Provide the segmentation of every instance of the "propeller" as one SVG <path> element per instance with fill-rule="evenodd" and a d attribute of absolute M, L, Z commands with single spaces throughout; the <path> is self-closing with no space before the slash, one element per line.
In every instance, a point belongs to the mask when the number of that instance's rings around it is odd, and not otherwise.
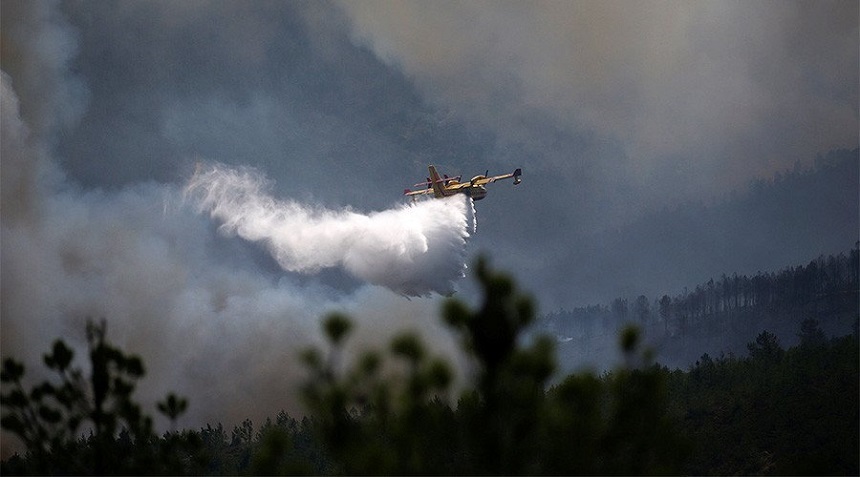
<path fill-rule="evenodd" d="M 488 177 L 489 170 L 486 170 L 485 174 L 482 176 L 477 176 L 471 179 L 470 184 L 474 185 L 476 179 L 483 177 L 484 178 Z"/>

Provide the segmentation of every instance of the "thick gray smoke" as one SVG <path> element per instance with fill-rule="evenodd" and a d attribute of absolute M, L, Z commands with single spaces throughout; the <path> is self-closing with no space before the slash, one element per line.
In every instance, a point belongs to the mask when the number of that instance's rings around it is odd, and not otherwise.
<path fill-rule="evenodd" d="M 250 170 L 239 171 L 219 166 L 196 171 L 185 191 L 197 200 L 201 208 L 223 224 L 221 228 L 224 232 L 237 234 L 246 240 L 264 242 L 273 256 L 285 271 L 312 273 L 328 267 L 341 266 L 358 278 L 408 296 L 423 296 L 433 292 L 452 294 L 454 281 L 464 276 L 465 247 L 469 223 L 467 212 L 473 212 L 467 197 L 460 195 L 440 200 L 429 200 L 368 214 L 359 213 L 349 209 L 331 210 L 299 203 L 274 199 L 267 193 L 265 177 Z"/>
<path fill-rule="evenodd" d="M 83 332 L 86 319 L 107 319 L 109 338 L 125 349 L 143 356 L 148 374 L 137 396 L 154 413 L 154 402 L 171 390 L 190 397 L 191 407 L 181 423 L 190 427 L 219 422 L 229 426 L 249 417 L 257 422 L 281 409 L 302 412 L 296 392 L 304 375 L 296 358 L 299 350 L 322 343 L 318 319 L 329 310 L 345 311 L 355 317 L 357 328 L 352 347 L 383 347 L 394 334 L 407 329 L 418 331 L 436 351 L 455 357 L 454 343 L 437 319 L 438 300 L 408 301 L 380 287 L 364 286 L 346 294 L 314 281 L 298 280 L 288 273 L 274 277 L 241 255 L 241 247 L 214 233 L 207 219 L 186 205 L 181 187 L 152 183 L 128 187 L 116 192 L 84 191 L 65 181 L 50 182 L 31 174 L 18 174 L 41 156 L 17 110 L 17 99 L 6 75 L 2 74 L 3 190 L 24 190 L 33 196 L 30 207 L 5 202 L 0 229 L 2 237 L 2 301 L 2 354 L 24 361 L 35 379 L 40 373 L 41 354 L 60 336 L 78 350 L 79 361 L 84 358 Z M 304 239 L 315 245 L 290 259 L 285 248 L 279 260 L 291 269 L 305 272 L 339 263 L 358 276 L 410 294 L 449 290 L 453 280 L 462 274 L 466 218 L 463 200 L 430 202 L 369 215 L 294 207 L 305 212 L 294 218 L 317 233 Z M 253 228 L 252 220 L 264 220 L 263 204 L 271 206 L 272 247 L 285 247 L 289 240 L 278 236 L 302 229 L 278 230 L 277 221 L 287 218 L 277 202 L 260 194 L 244 204 L 248 216 L 232 215 L 230 225 L 241 235 L 262 234 L 265 228 Z M 209 182 L 204 202 L 217 217 L 228 218 L 227 212 L 240 213 L 242 201 L 215 203 L 231 194 Z M 196 192 L 218 174 L 229 176 L 231 171 L 213 170 L 191 181 Z M 222 184 L 250 200 L 252 191 Z M 3 453 L 9 454 L 11 441 L 5 435 Z M 325 249 L 340 244 L 338 253 Z"/>
<path fill-rule="evenodd" d="M 807 161 L 836 144 L 852 146 L 857 143 L 858 6 L 852 1 L 803 2 L 631 2 L 620 0 L 553 2 L 431 2 L 383 0 L 339 3 L 351 19 L 356 41 L 369 46 L 382 60 L 406 72 L 432 101 L 445 105 L 472 125 L 483 124 L 499 132 L 503 142 L 538 142 L 545 128 L 534 128 L 535 112 L 561 130 L 588 130 L 597 136 L 615 139 L 629 162 L 620 170 L 611 158 L 593 151 L 579 160 L 588 162 L 602 160 L 609 176 L 628 173 L 631 183 L 644 185 L 628 208 L 636 207 L 656 189 L 665 200 L 667 186 L 695 196 L 742 184 L 751 176 L 767 174 L 800 160 Z M 557 173 L 582 174 L 577 168 L 557 167 L 571 159 L 566 149 L 556 160 Z M 683 169 L 683 179 L 677 181 L 671 173 Z M 551 141 L 539 149 L 551 155 Z"/>
<path fill-rule="evenodd" d="M 835 148 L 858 147 L 858 2 L 667 2 L 655 6 L 620 1 L 580 2 L 181 2 L 1 0 L 2 90 L 0 157 L 0 310 L 2 355 L 14 355 L 38 370 L 42 354 L 59 335 L 81 348 L 85 318 L 107 318 L 110 339 L 145 358 L 149 370 L 140 397 L 149 404 L 171 390 L 190 397 L 191 407 L 181 426 L 220 421 L 229 424 L 299 407 L 292 393 L 301 371 L 294 361 L 297 349 L 320 342 L 319 317 L 335 309 L 356 317 L 355 346 L 379 346 L 400 329 L 412 328 L 450 356 L 455 344 L 436 316 L 440 301 L 463 272 L 464 249 L 491 253 L 494 265 L 513 272 L 546 311 L 603 302 L 620 295 L 671 293 L 722 273 L 753 273 L 844 250 L 856 241 L 856 181 L 825 184 L 819 188 L 845 191 L 827 198 L 785 194 L 763 203 L 758 215 L 731 208 L 721 222 L 684 205 L 688 201 L 720 201 L 755 177 L 766 178 Z M 473 205 L 461 198 L 388 208 L 403 187 L 422 177 L 429 162 L 451 175 L 524 168 L 530 173 L 523 187 L 493 186 L 488 199 L 480 202 L 481 234 L 474 234 Z M 480 292 L 467 279 L 457 284 L 459 297 L 474 300 Z M 199 157 L 231 168 L 210 166 L 191 177 L 191 161 Z M 408 301 L 400 295 L 428 295 L 433 297 Z M 773 217 L 762 225 L 749 217 Z"/>
<path fill-rule="evenodd" d="M 385 346 L 393 334 L 409 329 L 420 333 L 434 352 L 456 357 L 454 343 L 437 318 L 439 297 L 409 301 L 381 287 L 364 285 L 347 292 L 289 273 L 276 273 L 254 262 L 252 252 L 239 240 L 217 234 L 208 219 L 189 206 L 182 185 L 148 182 L 113 190 L 85 189 L 63 175 L 59 160 L 52 151 L 52 140 L 75 120 L 82 98 L 72 93 L 81 84 L 70 76 L 66 64 L 75 51 L 74 36 L 50 3 L 4 4 L 3 16 L 14 14 L 23 23 L 3 30 L 4 52 L 25 52 L 29 60 L 3 55 L 4 71 L 0 72 L 0 160 L 2 164 L 2 213 L 0 217 L 0 348 L 4 357 L 12 356 L 26 364 L 31 381 L 42 378 L 42 355 L 58 337 L 77 349 L 77 364 L 85 365 L 84 323 L 88 319 L 106 319 L 109 338 L 125 350 L 142 356 L 148 372 L 136 395 L 148 413 L 155 414 L 154 402 L 172 391 L 188 397 L 191 405 L 179 425 L 191 427 L 220 422 L 229 427 L 248 417 L 258 422 L 282 409 L 295 413 L 302 411 L 296 392 L 305 374 L 296 357 L 303 348 L 322 344 L 318 319 L 333 310 L 350 313 L 357 325 L 350 349 Z M 306 271 L 339 263 L 357 276 L 411 294 L 449 290 L 453 279 L 462 274 L 466 219 L 466 203 L 454 200 L 367 215 L 305 207 L 307 223 L 319 225 L 345 217 L 353 228 L 342 240 L 363 243 L 362 247 L 342 243 L 341 255 L 330 253 L 315 263 L 306 253 L 293 269 Z M 201 180 L 230 172 L 211 170 L 195 178 L 195 193 L 210 192 L 208 205 L 218 218 L 231 208 L 212 200 L 229 198 L 229 190 Z M 17 448 L 14 440 L 4 433 L 0 453 L 5 457 Z M 234 217 L 237 234 L 251 231 L 249 217 Z M 403 254 L 386 262 L 387 269 L 375 268 L 373 262 L 390 252 Z M 424 275 L 413 273 L 423 264 L 432 264 L 435 273 Z M 260 195 L 256 205 L 279 203 Z M 316 246 L 331 246 L 314 237 Z"/>

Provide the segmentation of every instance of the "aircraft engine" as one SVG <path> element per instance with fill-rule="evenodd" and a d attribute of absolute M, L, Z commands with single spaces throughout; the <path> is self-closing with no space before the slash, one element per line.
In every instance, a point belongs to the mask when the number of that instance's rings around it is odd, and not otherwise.
<path fill-rule="evenodd" d="M 485 187 L 481 186 L 474 186 L 469 188 L 469 196 L 475 201 L 483 199 L 487 195 L 487 191 Z"/>

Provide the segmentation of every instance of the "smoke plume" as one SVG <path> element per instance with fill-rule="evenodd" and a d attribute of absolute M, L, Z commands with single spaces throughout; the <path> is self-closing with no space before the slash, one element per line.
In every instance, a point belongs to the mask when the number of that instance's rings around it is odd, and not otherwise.
<path fill-rule="evenodd" d="M 279 202 L 264 195 L 264 180 L 257 174 L 212 168 L 194 178 L 184 191 L 179 184 L 146 182 L 109 189 L 84 188 L 65 172 L 52 144 L 77 118 L 83 100 L 73 93 L 82 84 L 69 74 L 68 63 L 75 52 L 75 40 L 54 3 L 14 2 L 4 6 L 3 69 L 0 73 L 0 160 L 2 172 L 0 227 L 0 347 L 3 356 L 23 361 L 31 382 L 45 378 L 41 357 L 59 337 L 77 351 L 76 365 L 86 367 L 85 320 L 107 320 L 109 340 L 145 360 L 147 374 L 134 396 L 154 415 L 154 403 L 170 391 L 188 397 L 191 406 L 178 424 L 191 428 L 209 423 L 231 426 L 249 417 L 257 423 L 283 409 L 295 414 L 303 411 L 296 392 L 305 376 L 296 355 L 304 348 L 322 344 L 318 318 L 335 309 L 353 316 L 357 326 L 349 349 L 384 346 L 394 334 L 407 330 L 421 334 L 435 353 L 455 355 L 454 341 L 436 318 L 438 298 L 408 301 L 382 287 L 363 285 L 348 291 L 334 289 L 317 280 L 298 279 L 293 271 L 307 273 L 338 264 L 357 277 L 412 295 L 451 291 L 452 282 L 462 274 L 467 214 L 464 199 L 432 202 L 366 215 Z M 267 242 L 287 271 L 276 274 L 253 260 L 253 253 L 238 239 L 216 235 L 209 220 L 187 205 L 189 195 L 239 236 Z M 20 449 L 9 434 L 3 433 L 0 458 Z M 298 230 L 313 247 L 291 248 Z"/>
<path fill-rule="evenodd" d="M 214 168 L 193 178 L 186 190 L 171 184 L 145 183 L 112 191 L 86 190 L 53 175 L 15 174 L 39 159 L 56 164 L 31 137 L 6 74 L 1 74 L 4 190 L 25 190 L 34 198 L 28 206 L 4 202 L 0 231 L 2 238 L 0 296 L 2 353 L 24 362 L 32 379 L 42 378 L 39 363 L 53 340 L 61 337 L 77 351 L 79 365 L 86 354 L 83 328 L 87 319 L 107 319 L 110 340 L 144 359 L 148 373 L 136 395 L 150 413 L 169 390 L 188 397 L 192 406 L 179 424 L 192 427 L 221 422 L 228 427 L 250 417 L 257 423 L 281 409 L 294 413 L 303 412 L 296 392 L 305 375 L 297 359 L 298 351 L 322 343 L 318 319 L 329 311 L 340 310 L 352 316 L 357 326 L 350 348 L 383 347 L 394 334 L 407 330 L 420 333 L 434 351 L 456 357 L 454 342 L 436 318 L 437 299 L 408 301 L 382 288 L 366 285 L 345 293 L 313 280 L 298 280 L 292 271 L 306 273 L 339 264 L 357 277 L 412 295 L 451 291 L 453 280 L 462 275 L 466 224 L 464 199 L 440 200 L 364 215 L 347 210 L 331 211 L 272 199 L 264 194 L 260 175 Z M 223 230 L 266 243 L 287 271 L 276 275 L 253 261 L 238 240 L 214 234 L 210 222 L 186 204 L 190 195 L 224 224 Z M 2 455 L 16 450 L 13 442 L 4 434 Z"/>
<path fill-rule="evenodd" d="M 212 217 L 222 222 L 221 230 L 226 233 L 234 233 L 249 241 L 263 242 L 283 269 L 292 272 L 312 273 L 324 268 L 340 266 L 356 277 L 407 296 L 424 296 L 434 292 L 447 295 L 453 293 L 453 282 L 464 276 L 465 244 L 469 235 L 468 198 L 462 195 L 399 206 L 385 211 L 363 214 L 348 209 L 332 210 L 274 198 L 267 194 L 265 177 L 249 169 L 239 171 L 218 165 L 197 171 L 187 185 L 186 193 L 196 199 L 202 211 L 208 211 Z"/>

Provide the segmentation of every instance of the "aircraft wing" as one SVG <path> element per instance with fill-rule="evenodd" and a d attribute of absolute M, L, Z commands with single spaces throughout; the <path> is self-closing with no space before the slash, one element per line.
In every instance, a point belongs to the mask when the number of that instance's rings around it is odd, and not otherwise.
<path fill-rule="evenodd" d="M 461 176 L 457 176 L 451 177 L 446 176 L 438 181 L 446 185 L 452 181 L 459 181 L 461 178 Z M 426 186 L 428 187 L 432 185 L 432 180 L 431 182 L 428 177 L 427 181 L 414 184 L 413 187 L 421 187 Z"/>
<path fill-rule="evenodd" d="M 431 189 L 425 189 L 413 191 L 409 189 L 404 189 L 404 195 L 407 196 L 415 196 L 428 194 L 432 194 L 435 192 Z"/>
<path fill-rule="evenodd" d="M 445 190 L 448 191 L 455 192 L 471 187 L 471 183 L 469 182 L 465 182 L 463 183 L 459 183 L 445 186 Z"/>
<path fill-rule="evenodd" d="M 514 183 L 515 185 L 520 183 L 521 169 L 517 168 L 514 172 L 506 174 L 478 179 L 473 181 L 471 185 L 483 185 L 495 182 L 495 181 L 510 178 L 514 178 Z"/>
<path fill-rule="evenodd" d="M 459 192 L 465 189 L 467 189 L 472 185 L 467 182 L 443 186 L 446 193 L 454 193 Z M 415 197 L 421 195 L 435 195 L 435 191 L 431 188 L 415 190 L 405 189 L 403 193 L 406 196 L 410 196 Z"/>

